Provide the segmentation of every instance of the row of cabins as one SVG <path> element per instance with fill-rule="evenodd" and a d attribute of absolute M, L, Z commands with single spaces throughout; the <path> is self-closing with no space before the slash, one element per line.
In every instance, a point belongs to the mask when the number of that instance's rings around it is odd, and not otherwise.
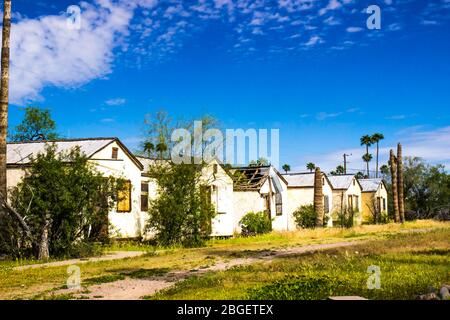
<path fill-rule="evenodd" d="M 239 222 L 246 213 L 264 211 L 272 218 L 272 230 L 289 231 L 296 229 L 293 213 L 298 207 L 314 203 L 314 173 L 295 173 L 281 174 L 274 166 L 242 167 L 226 170 L 218 161 L 214 160 L 203 169 L 202 178 L 209 187 L 216 214 L 212 222 L 212 236 L 230 236 L 240 232 Z M 147 174 L 149 168 L 156 160 L 134 155 L 118 138 L 92 138 L 88 139 L 66 140 L 55 141 L 58 151 L 66 151 L 76 146 L 87 156 L 96 169 L 105 176 L 113 176 L 127 179 L 127 189 L 124 196 L 111 211 L 108 217 L 112 232 L 111 236 L 123 238 L 136 238 L 144 236 L 145 223 L 150 199 L 157 196 L 157 185 Z M 325 214 L 329 216 L 328 226 L 332 227 L 336 218 L 336 213 L 349 208 L 361 213 L 358 217 L 359 224 L 370 217 L 374 207 L 381 212 L 387 212 L 387 194 L 384 182 L 380 179 L 356 179 L 354 175 L 327 176 L 324 173 L 322 179 Z M 9 188 L 16 186 L 24 175 L 32 157 L 45 150 L 45 142 L 28 142 L 24 143 L 7 143 L 7 179 Z"/>

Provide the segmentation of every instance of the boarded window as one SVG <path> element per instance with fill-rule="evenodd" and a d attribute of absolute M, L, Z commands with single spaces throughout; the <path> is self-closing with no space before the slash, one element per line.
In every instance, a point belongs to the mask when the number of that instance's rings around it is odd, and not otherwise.
<path fill-rule="evenodd" d="M 147 182 L 143 182 L 142 184 L 141 182 L 141 211 L 148 211 L 149 196 L 148 194 L 149 186 Z"/>
<path fill-rule="evenodd" d="M 386 211 L 386 200 L 387 199 L 383 198 L 383 211 Z"/>
<path fill-rule="evenodd" d="M 275 196 L 276 211 L 276 215 L 278 216 L 282 215 L 282 195 L 280 193 L 276 193 Z"/>
<path fill-rule="evenodd" d="M 353 197 L 354 196 L 350 195 L 348 197 L 348 207 L 349 209 L 353 209 Z"/>
<path fill-rule="evenodd" d="M 130 212 L 131 210 L 131 181 L 125 181 L 124 184 L 123 189 L 119 191 L 118 196 L 117 211 L 120 212 Z"/>
<path fill-rule="evenodd" d="M 323 199 L 324 199 L 324 213 L 329 213 L 330 211 L 329 200 L 329 196 L 327 196 L 325 195 Z"/>
<path fill-rule="evenodd" d="M 118 159 L 118 149 L 117 147 L 113 147 L 112 150 L 112 159 Z"/>

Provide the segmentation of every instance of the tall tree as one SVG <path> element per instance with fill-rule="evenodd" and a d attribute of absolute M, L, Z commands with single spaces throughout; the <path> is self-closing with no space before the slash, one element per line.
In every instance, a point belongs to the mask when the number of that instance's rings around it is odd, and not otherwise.
<path fill-rule="evenodd" d="M 322 174 L 320 168 L 316 167 L 315 169 L 314 184 L 314 208 L 316 215 L 316 226 L 319 227 L 323 227 L 324 215 L 324 206 L 323 185 L 322 178 L 323 180 Z"/>
<path fill-rule="evenodd" d="M 310 162 L 308 163 L 307 163 L 306 167 L 311 173 L 314 169 L 315 170 L 316 167 L 314 163 Z"/>
<path fill-rule="evenodd" d="M 391 148 L 390 153 L 390 160 L 389 162 L 391 170 L 392 188 L 393 203 L 394 211 L 394 218 L 395 222 L 400 222 L 399 210 L 398 201 L 398 194 L 397 173 L 397 160 L 394 154 L 394 152 Z"/>
<path fill-rule="evenodd" d="M 345 170 L 343 166 L 342 165 L 338 165 L 335 170 L 331 171 L 330 174 L 333 175 L 341 175 L 345 174 Z"/>
<path fill-rule="evenodd" d="M 287 174 L 291 169 L 290 165 L 286 164 L 285 163 L 282 167 L 282 168 L 285 172 Z"/>
<path fill-rule="evenodd" d="M 21 123 L 17 125 L 14 129 L 12 134 L 10 134 L 10 139 L 13 141 L 27 141 L 50 140 L 56 140 L 59 136 L 56 132 L 56 123 L 52 118 L 49 109 L 42 109 L 35 107 L 27 107 L 25 110 L 25 114 L 24 118 Z"/>
<path fill-rule="evenodd" d="M 375 143 L 376 145 L 376 178 L 378 178 L 379 168 L 379 142 L 384 139 L 384 135 L 380 133 L 376 133 L 372 135 L 371 140 L 372 138 L 372 143 Z"/>
<path fill-rule="evenodd" d="M 365 135 L 360 138 L 360 142 L 361 146 L 365 146 L 366 147 L 366 151 L 365 155 L 363 155 L 362 159 L 366 162 L 367 170 L 367 174 L 369 177 L 369 161 L 365 160 L 365 157 L 367 160 L 369 153 L 369 148 L 372 144 L 372 137 L 369 135 Z"/>
<path fill-rule="evenodd" d="M 7 152 L 7 144 L 6 140 L 7 138 L 8 116 L 9 92 L 9 71 L 10 49 L 11 10 L 11 0 L 4 0 L 3 20 L 2 39 L 1 62 L 0 98 L 0 194 L 6 198 L 7 191 L 6 170 L 6 166 L 7 160 L 6 156 Z"/>
<path fill-rule="evenodd" d="M 366 171 L 367 169 L 367 178 L 370 178 L 369 164 L 370 162 L 373 158 L 372 154 L 368 153 L 367 152 L 364 156 L 363 154 L 362 160 L 366 162 L 367 167 Z"/>
<path fill-rule="evenodd" d="M 402 146 L 399 142 L 397 148 L 397 179 L 398 186 L 397 190 L 398 194 L 398 201 L 399 213 L 400 221 L 403 223 L 405 220 L 405 214 L 404 193 L 404 188 L 403 167 Z"/>

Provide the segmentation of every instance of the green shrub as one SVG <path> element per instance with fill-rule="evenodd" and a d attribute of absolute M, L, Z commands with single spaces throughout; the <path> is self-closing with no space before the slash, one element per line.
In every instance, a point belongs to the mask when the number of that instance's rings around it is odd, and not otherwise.
<path fill-rule="evenodd" d="M 315 211 L 314 209 L 314 205 L 303 205 L 305 206 L 301 206 L 294 211 L 293 215 L 295 219 L 297 225 L 302 228 L 315 228 L 316 226 L 316 220 L 317 216 Z M 323 226 L 327 226 L 328 221 L 329 217 L 328 214 L 324 214 L 323 221 Z"/>
<path fill-rule="evenodd" d="M 349 228 L 353 227 L 355 223 L 354 222 L 355 218 L 358 214 L 359 213 L 355 213 L 353 210 L 345 208 L 347 209 L 345 209 L 336 213 L 338 219 L 336 222 L 337 226 L 338 225 L 342 228 Z"/>
<path fill-rule="evenodd" d="M 240 221 L 241 230 L 241 234 L 245 236 L 249 236 L 259 234 L 269 233 L 272 229 L 272 220 L 268 217 L 267 213 L 260 211 L 262 212 L 250 212 L 245 215 Z"/>
<path fill-rule="evenodd" d="M 314 300 L 325 299 L 329 297 L 345 290 L 347 286 L 346 282 L 342 280 L 329 277 L 325 275 L 318 276 L 290 275 L 274 282 L 256 289 L 249 289 L 249 299 L 254 300 Z"/>

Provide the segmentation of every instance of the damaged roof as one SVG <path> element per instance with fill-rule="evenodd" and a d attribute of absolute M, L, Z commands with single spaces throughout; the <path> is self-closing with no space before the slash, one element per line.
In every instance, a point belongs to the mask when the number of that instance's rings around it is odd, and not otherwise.
<path fill-rule="evenodd" d="M 258 191 L 262 187 L 269 176 L 270 166 L 261 166 L 257 167 L 246 167 L 236 168 L 230 169 L 230 175 L 233 180 L 233 189 L 236 191 Z"/>

